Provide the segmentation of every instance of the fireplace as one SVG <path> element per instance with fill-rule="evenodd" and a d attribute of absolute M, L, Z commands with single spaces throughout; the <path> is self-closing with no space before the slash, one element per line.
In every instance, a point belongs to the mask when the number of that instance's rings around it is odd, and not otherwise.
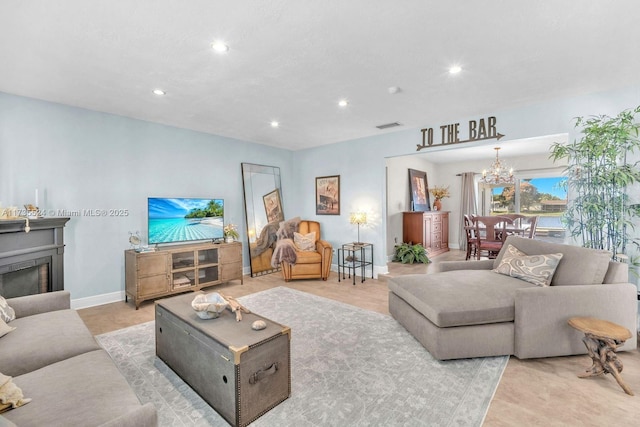
<path fill-rule="evenodd" d="M 0 295 L 7 298 L 29 295 L 60 290 L 64 290 L 63 258 L 64 252 L 63 229 L 69 218 L 44 218 L 29 220 L 30 231 L 25 233 L 25 220 L 0 220 Z"/>

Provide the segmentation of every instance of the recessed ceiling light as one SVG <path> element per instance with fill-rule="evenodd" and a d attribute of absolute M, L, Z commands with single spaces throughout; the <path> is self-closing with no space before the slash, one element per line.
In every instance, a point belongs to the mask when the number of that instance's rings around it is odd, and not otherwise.
<path fill-rule="evenodd" d="M 211 43 L 211 48 L 215 51 L 219 53 L 224 53 L 228 51 L 230 47 L 223 42 L 219 40 L 215 41 Z"/>
<path fill-rule="evenodd" d="M 277 121 L 272 121 L 271 123 L 271 127 L 275 128 L 279 127 L 279 122 Z"/>
<path fill-rule="evenodd" d="M 339 101 L 338 104 L 341 107 L 346 107 L 348 105 L 348 101 L 344 99 L 343 99 Z"/>
<path fill-rule="evenodd" d="M 461 66 L 457 65 L 455 65 L 449 68 L 449 73 L 452 74 L 457 74 L 461 72 L 462 70 Z"/>
<path fill-rule="evenodd" d="M 155 95 L 162 96 L 166 94 L 166 92 L 164 90 L 160 89 L 154 89 L 153 92 Z"/>

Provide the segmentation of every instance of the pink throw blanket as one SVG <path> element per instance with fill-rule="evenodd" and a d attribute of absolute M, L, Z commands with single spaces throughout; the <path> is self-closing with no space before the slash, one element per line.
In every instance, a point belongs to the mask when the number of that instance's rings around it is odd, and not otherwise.
<path fill-rule="evenodd" d="M 297 260 L 297 256 L 296 249 L 295 245 L 292 239 L 279 239 L 276 243 L 271 260 L 271 264 L 273 268 L 278 268 L 281 263 L 285 261 L 291 264 L 295 264 Z"/>

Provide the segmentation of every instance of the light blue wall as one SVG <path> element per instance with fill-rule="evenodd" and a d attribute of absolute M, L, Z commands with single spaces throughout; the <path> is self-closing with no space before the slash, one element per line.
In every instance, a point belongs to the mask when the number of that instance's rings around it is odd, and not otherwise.
<path fill-rule="evenodd" d="M 40 208 L 57 210 L 110 209 L 129 209 L 129 215 L 121 217 L 72 217 L 65 229 L 65 286 L 76 299 L 122 291 L 124 287 L 124 250 L 129 248 L 128 231 L 139 231 L 146 240 L 147 196 L 182 197 L 212 197 L 225 199 L 225 220 L 236 224 L 241 228 L 242 239 L 246 239 L 241 171 L 241 162 L 266 164 L 281 167 L 283 198 L 286 202 L 291 196 L 293 177 L 291 169 L 292 152 L 252 143 L 76 108 L 0 93 L 0 202 L 5 206 L 33 203 L 38 188 Z M 285 202 L 285 209 L 292 207 Z"/>
<path fill-rule="evenodd" d="M 150 196 L 203 197 L 225 198 L 227 222 L 238 223 L 245 238 L 240 162 L 248 162 L 279 166 L 282 174 L 283 201 L 286 217 L 298 216 L 321 221 L 324 239 L 336 246 L 356 239 L 356 228 L 349 223 L 349 212 L 364 209 L 368 214 L 368 224 L 361 228 L 361 239 L 375 244 L 375 264 L 378 271 L 386 270 L 387 242 L 386 183 L 385 168 L 387 158 L 413 154 L 421 140 L 420 129 L 409 129 L 293 152 L 238 140 L 212 135 L 0 93 L 0 201 L 5 206 L 33 203 L 35 188 L 40 189 L 40 207 L 48 209 L 129 209 L 130 215 L 125 217 L 75 217 L 66 227 L 65 286 L 77 299 L 121 292 L 124 288 L 123 250 L 128 248 L 128 231 L 139 231 L 146 237 L 146 198 Z M 504 111 L 489 111 L 475 117 L 452 118 L 449 122 L 465 124 L 470 120 L 492 115 L 498 117 L 498 131 L 507 136 L 502 141 L 569 132 L 569 140 L 574 140 L 573 118 L 580 115 L 603 114 L 615 115 L 621 110 L 640 104 L 640 86 L 613 91 L 557 100 Z M 341 216 L 315 216 L 315 177 L 341 175 Z M 429 180 L 445 186 L 438 173 L 436 167 Z M 445 123 L 430 123 L 427 116 L 423 126 L 437 128 Z M 406 192 L 404 188 L 390 188 L 388 192 Z"/>
<path fill-rule="evenodd" d="M 379 271 L 384 271 L 389 251 L 387 237 L 401 234 L 401 230 L 387 230 L 385 184 L 385 158 L 416 154 L 416 145 L 422 143 L 421 131 L 416 128 L 333 144 L 295 152 L 293 173 L 296 178 L 294 200 L 300 201 L 298 214 L 304 218 L 319 220 L 323 226 L 323 237 L 336 246 L 356 239 L 356 228 L 349 223 L 349 212 L 356 210 L 365 210 L 372 219 L 361 232 L 361 240 L 373 243 L 375 248 L 375 264 Z M 622 110 L 636 107 L 640 102 L 640 87 L 635 86 L 612 91 L 592 94 L 570 98 L 565 98 L 503 111 L 488 111 L 479 116 L 453 118 L 445 123 L 430 123 L 427 116 L 422 127 L 432 127 L 437 131 L 441 125 L 458 122 L 465 127 L 468 121 L 490 116 L 497 116 L 497 130 L 507 136 L 500 142 L 568 132 L 570 142 L 580 136 L 575 132 L 573 119 L 578 116 L 606 114 L 615 115 Z M 314 205 L 314 177 L 339 174 L 341 178 L 341 195 L 342 203 L 340 216 L 316 216 Z M 448 185 L 447 178 L 437 176 L 437 167 L 435 173 L 429 174 L 429 181 L 442 185 Z M 404 176 L 389 178 L 395 180 L 406 180 L 406 169 L 395 167 Z M 405 187 L 401 188 L 389 187 L 389 192 L 406 191 Z M 398 200 L 398 194 L 393 194 L 389 200 Z M 452 221 L 451 228 L 458 226 Z M 484 145 L 495 143 L 490 141 Z M 457 240 L 457 232 L 453 237 Z"/>

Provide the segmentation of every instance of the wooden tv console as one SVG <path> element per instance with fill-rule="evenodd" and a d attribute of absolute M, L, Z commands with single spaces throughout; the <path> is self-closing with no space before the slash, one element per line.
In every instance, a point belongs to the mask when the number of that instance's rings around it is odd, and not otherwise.
<path fill-rule="evenodd" d="M 132 297 L 137 310 L 142 301 L 189 291 L 197 291 L 203 288 L 238 279 L 243 283 L 242 266 L 242 246 L 241 242 L 225 243 L 215 243 L 208 242 L 203 243 L 168 246 L 152 252 L 137 252 L 132 249 L 125 251 L 125 301 Z"/>

